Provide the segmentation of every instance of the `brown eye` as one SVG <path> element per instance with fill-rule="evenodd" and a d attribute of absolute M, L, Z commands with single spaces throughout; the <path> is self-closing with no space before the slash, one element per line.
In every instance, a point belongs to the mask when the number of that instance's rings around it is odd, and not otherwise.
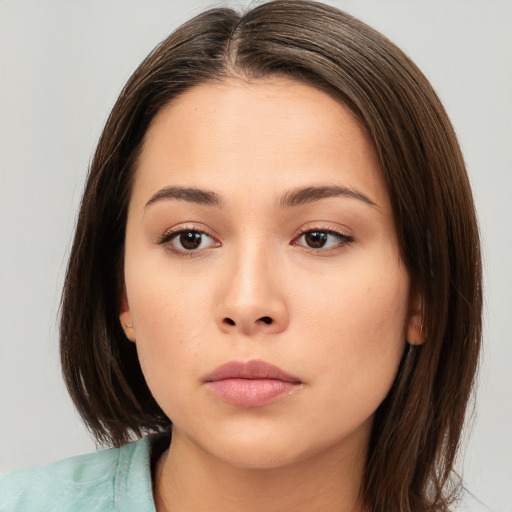
<path fill-rule="evenodd" d="M 326 232 L 316 231 L 311 231 L 304 234 L 304 240 L 307 245 L 312 248 L 319 249 L 323 247 L 327 243 L 328 239 L 328 235 Z"/>
<path fill-rule="evenodd" d="M 198 252 L 210 248 L 215 247 L 220 245 L 209 235 L 202 231 L 190 229 L 186 229 L 169 233 L 163 236 L 159 243 L 165 246 L 174 253 L 189 253 Z"/>
<path fill-rule="evenodd" d="M 204 235 L 204 234 L 194 231 L 190 231 L 186 232 L 179 233 L 179 242 L 183 248 L 187 250 L 191 250 L 198 249 L 201 245 Z"/>
<path fill-rule="evenodd" d="M 298 245 L 307 248 L 320 251 L 323 250 L 334 249 L 348 244 L 354 241 L 353 237 L 337 232 L 329 230 L 310 230 L 304 232 L 295 240 L 294 245 Z"/>

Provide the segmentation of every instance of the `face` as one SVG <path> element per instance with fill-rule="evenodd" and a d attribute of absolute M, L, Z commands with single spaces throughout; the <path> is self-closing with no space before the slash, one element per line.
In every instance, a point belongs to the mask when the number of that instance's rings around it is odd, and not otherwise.
<path fill-rule="evenodd" d="M 120 316 L 128 338 L 136 344 L 143 372 L 155 399 L 174 424 L 174 433 L 208 455 L 236 465 L 248 467 L 276 467 L 323 453 L 364 453 L 373 415 L 392 385 L 415 314 L 411 305 L 408 275 L 400 256 L 388 193 L 371 143 L 357 120 L 337 100 L 305 84 L 278 78 L 247 83 L 235 80 L 196 86 L 162 109 L 150 125 L 135 172 L 126 233 L 124 305 Z"/>

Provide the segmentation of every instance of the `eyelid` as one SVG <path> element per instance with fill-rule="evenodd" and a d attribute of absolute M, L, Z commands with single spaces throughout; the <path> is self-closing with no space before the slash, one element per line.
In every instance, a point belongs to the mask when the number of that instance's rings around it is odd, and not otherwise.
<path fill-rule="evenodd" d="M 170 252 L 184 256 L 190 256 L 197 255 L 202 252 L 213 247 L 218 247 L 221 245 L 216 236 L 207 228 L 203 225 L 199 226 L 193 224 L 187 223 L 185 224 L 179 224 L 168 229 L 161 235 L 155 239 L 155 243 L 159 245 L 165 246 L 166 250 L 170 251 Z M 213 240 L 214 244 L 210 247 L 194 250 L 185 250 L 187 249 L 180 250 L 171 246 L 170 242 L 171 242 L 179 235 L 187 232 L 194 232 L 205 235 Z"/>
<path fill-rule="evenodd" d="M 318 223 L 310 223 L 300 228 L 292 239 L 291 245 L 295 245 L 315 254 L 327 254 L 338 249 L 354 242 L 355 240 L 353 235 L 349 234 L 350 230 L 348 228 L 337 225 L 333 226 L 332 224 Z M 340 243 L 334 247 L 320 248 L 314 248 L 298 244 L 298 240 L 307 233 L 316 232 L 314 231 L 324 233 L 331 235 L 340 239 Z"/>
<path fill-rule="evenodd" d="M 165 243 L 165 240 L 170 238 L 174 235 L 181 232 L 194 231 L 208 235 L 212 238 L 216 239 L 216 237 L 210 229 L 201 223 L 187 222 L 177 224 L 166 229 L 163 234 L 155 236 L 155 243 Z"/>
<path fill-rule="evenodd" d="M 353 238 L 351 231 L 347 226 L 342 225 L 323 221 L 317 222 L 309 222 L 301 226 L 295 233 L 294 238 L 309 232 L 318 231 L 330 233 L 335 235 Z"/>
<path fill-rule="evenodd" d="M 177 225 L 167 229 L 164 233 L 155 239 L 155 243 L 159 245 L 165 246 L 168 251 L 185 256 L 191 256 L 196 255 L 210 249 L 221 246 L 217 236 L 214 235 L 210 229 L 203 225 L 199 225 L 191 223 L 186 223 Z M 321 222 L 321 223 L 312 222 L 302 226 L 297 231 L 291 240 L 290 245 L 298 246 L 307 251 L 316 254 L 327 254 L 351 243 L 354 242 L 354 237 L 349 232 L 350 230 L 344 226 Z M 172 247 L 170 243 L 179 235 L 187 232 L 195 232 L 209 237 L 214 242 L 211 246 L 200 249 L 181 249 Z M 339 239 L 339 243 L 334 247 L 322 247 L 318 248 L 310 247 L 298 243 L 299 239 L 306 234 L 317 231 L 330 235 Z"/>

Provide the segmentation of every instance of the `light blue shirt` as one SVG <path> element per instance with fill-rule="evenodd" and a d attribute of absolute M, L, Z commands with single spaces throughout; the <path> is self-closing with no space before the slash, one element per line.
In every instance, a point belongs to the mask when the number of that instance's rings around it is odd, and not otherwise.
<path fill-rule="evenodd" d="M 150 452 L 151 442 L 149 437 L 121 447 L 69 458 L 50 465 L 16 470 L 0 476 L 0 512 L 149 512 L 156 512 L 152 492 Z"/>
<path fill-rule="evenodd" d="M 0 512 L 156 512 L 153 499 L 151 472 L 151 449 L 162 437 L 157 435 L 147 437 L 117 449 L 104 450 L 96 453 L 72 457 L 50 465 L 16 470 L 0 477 Z M 468 493 L 462 503 L 453 512 L 489 512 L 491 511 Z"/>

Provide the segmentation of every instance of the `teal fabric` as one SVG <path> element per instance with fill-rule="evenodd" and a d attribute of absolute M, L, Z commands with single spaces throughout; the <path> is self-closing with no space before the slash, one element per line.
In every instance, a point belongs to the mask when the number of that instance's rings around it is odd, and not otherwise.
<path fill-rule="evenodd" d="M 151 437 L 140 440 L 117 449 L 106 450 L 95 453 L 73 457 L 45 466 L 15 470 L 0 477 L 0 512 L 150 512 L 156 512 L 152 494 L 150 453 Z"/>

